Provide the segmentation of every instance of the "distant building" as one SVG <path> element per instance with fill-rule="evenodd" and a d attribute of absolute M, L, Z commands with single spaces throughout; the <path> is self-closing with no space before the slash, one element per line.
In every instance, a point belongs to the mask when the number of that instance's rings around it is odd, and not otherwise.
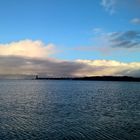
<path fill-rule="evenodd" d="M 38 79 L 38 75 L 36 75 L 35 79 Z"/>

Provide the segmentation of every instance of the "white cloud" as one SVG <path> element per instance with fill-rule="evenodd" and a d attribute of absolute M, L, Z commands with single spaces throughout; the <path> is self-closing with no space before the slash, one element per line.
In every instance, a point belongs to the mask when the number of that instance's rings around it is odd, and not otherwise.
<path fill-rule="evenodd" d="M 135 24 L 139 24 L 140 26 L 140 18 L 133 18 L 131 21 L 131 23 Z"/>
<path fill-rule="evenodd" d="M 54 45 L 51 44 L 47 45 L 43 44 L 41 41 L 37 41 L 25 40 L 23 41 L 15 42 L 7 44 L 1 44 L 0 47 L 0 75 L 7 75 L 11 74 L 18 75 L 18 74 L 33 75 L 37 74 L 41 75 L 58 77 L 75 76 L 85 76 L 116 75 L 140 76 L 140 62 L 127 63 L 115 61 L 113 60 L 80 60 L 82 59 L 70 61 L 62 60 L 55 59 L 48 56 L 52 54 L 56 51 Z"/>
<path fill-rule="evenodd" d="M 126 75 L 129 76 L 140 76 L 140 62 L 137 62 L 127 63 L 111 60 L 78 60 L 76 61 L 82 64 L 85 64 L 92 67 L 90 69 L 88 68 L 84 71 L 80 71 L 83 72 L 83 75 L 87 75 L 90 76 L 94 75 L 101 76 L 99 75 L 103 76 L 104 75 L 109 76 L 107 75 L 122 76 Z"/>
<path fill-rule="evenodd" d="M 102 0 L 101 3 L 101 4 L 105 9 L 107 11 L 111 14 L 115 13 L 115 8 L 116 0 Z"/>
<path fill-rule="evenodd" d="M 93 31 L 94 34 L 97 34 L 102 33 L 102 28 L 94 28 Z"/>
<path fill-rule="evenodd" d="M 41 58 L 46 58 L 50 55 L 56 52 L 55 46 L 53 44 L 49 44 L 47 45 L 42 42 L 38 40 L 37 41 L 27 40 L 21 40 L 23 41 L 14 42 L 7 44 L 0 44 L 0 55 L 3 56 L 15 56 L 24 57 Z"/>

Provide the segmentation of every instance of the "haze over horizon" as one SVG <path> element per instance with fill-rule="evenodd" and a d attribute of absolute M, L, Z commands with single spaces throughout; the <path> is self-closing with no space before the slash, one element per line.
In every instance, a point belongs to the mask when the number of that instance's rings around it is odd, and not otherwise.
<path fill-rule="evenodd" d="M 140 0 L 100 0 L 96 1 L 90 0 L 37 0 L 0 0 L 0 67 L 0 75 L 34 75 L 61 76 L 110 76 L 133 76 L 140 77 L 140 4 Z"/>

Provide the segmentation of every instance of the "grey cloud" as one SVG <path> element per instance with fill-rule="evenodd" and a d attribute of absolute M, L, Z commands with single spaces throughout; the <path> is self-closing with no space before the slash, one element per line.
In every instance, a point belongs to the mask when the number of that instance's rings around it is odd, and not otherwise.
<path fill-rule="evenodd" d="M 140 31 L 127 31 L 125 32 L 116 32 L 109 35 L 109 40 L 111 43 L 111 47 L 115 47 L 128 48 L 136 47 L 140 47 Z"/>
<path fill-rule="evenodd" d="M 62 61 L 54 59 L 49 59 L 51 58 L 46 59 L 32 58 L 27 57 L 7 56 L 0 56 L 0 75 L 35 75 L 37 74 L 41 76 L 61 77 L 80 76 L 84 76 L 103 75 L 123 75 L 140 76 L 140 63 L 123 63 L 111 60 L 84 60 L 66 61 Z"/>
<path fill-rule="evenodd" d="M 121 75 L 124 75 L 136 77 L 140 77 L 140 69 L 133 70 L 127 69 L 125 70 L 123 70 L 119 72 L 116 72 L 116 76 L 117 74 Z"/>
<path fill-rule="evenodd" d="M 35 59 L 22 57 L 8 56 L 1 56 L 0 59 L 0 74 L 37 74 L 51 76 L 74 76 L 74 75 L 77 71 L 86 67 L 86 64 L 81 64 L 76 62 L 68 61 L 57 61 L 50 59 L 45 60 L 39 59 Z"/>

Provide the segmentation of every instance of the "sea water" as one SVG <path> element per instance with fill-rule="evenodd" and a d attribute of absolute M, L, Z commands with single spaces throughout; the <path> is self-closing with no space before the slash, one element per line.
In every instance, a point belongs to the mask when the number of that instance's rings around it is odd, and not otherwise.
<path fill-rule="evenodd" d="M 83 81 L 61 80 L 63 81 L 47 80 L 0 80 L 0 140 L 140 140 L 140 83 L 136 82 L 127 82 Z"/>

